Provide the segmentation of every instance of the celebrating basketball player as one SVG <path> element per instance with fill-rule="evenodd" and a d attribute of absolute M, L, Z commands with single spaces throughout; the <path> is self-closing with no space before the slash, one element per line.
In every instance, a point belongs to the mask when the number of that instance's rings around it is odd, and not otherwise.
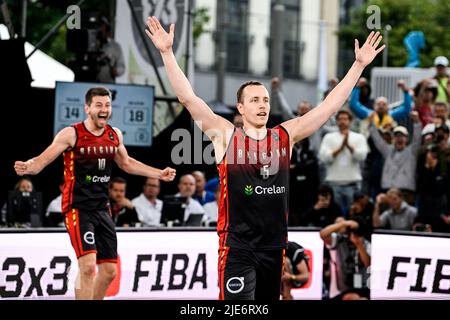
<path fill-rule="evenodd" d="M 237 108 L 243 119 L 243 128 L 235 128 L 232 123 L 214 113 L 203 100 L 195 94 L 189 82 L 178 65 L 172 49 L 175 29 L 173 23 L 167 33 L 155 17 L 149 17 L 147 21 L 147 34 L 160 53 L 170 82 L 180 102 L 186 107 L 197 124 L 213 142 L 220 178 L 221 191 L 219 205 L 219 218 L 217 228 L 219 236 L 219 269 L 220 299 L 279 299 L 283 264 L 283 257 L 287 239 L 289 169 L 291 149 L 295 143 L 309 136 L 318 129 L 334 114 L 340 109 L 358 80 L 363 70 L 383 49 L 384 45 L 377 49 L 382 39 L 379 33 L 371 32 L 361 49 L 355 38 L 355 61 L 343 80 L 333 89 L 322 103 L 303 116 L 285 122 L 273 128 L 266 128 L 270 110 L 269 93 L 261 82 L 253 81 L 246 82 L 237 90 Z"/>
<path fill-rule="evenodd" d="M 78 259 L 79 269 L 75 293 L 77 299 L 103 299 L 109 285 L 115 277 L 117 258 L 117 241 L 114 223 L 111 216 L 108 194 L 108 185 L 114 160 L 122 170 L 128 173 L 171 182 L 175 176 L 175 170 L 170 168 L 162 170 L 151 167 L 130 157 L 123 143 L 123 137 L 121 131 L 108 125 L 108 120 L 111 116 L 111 93 L 108 89 L 101 87 L 88 89 L 85 98 L 85 111 L 88 117 L 84 121 L 62 129 L 55 137 L 52 144 L 42 153 L 38 156 L 25 162 L 16 161 L 14 166 L 18 175 L 33 175 L 38 173 L 57 158 L 60 154 L 64 152 L 64 173 L 65 181 L 62 199 L 62 211 L 65 216 L 65 224 Z M 95 271 L 98 264 L 98 272 Z"/>

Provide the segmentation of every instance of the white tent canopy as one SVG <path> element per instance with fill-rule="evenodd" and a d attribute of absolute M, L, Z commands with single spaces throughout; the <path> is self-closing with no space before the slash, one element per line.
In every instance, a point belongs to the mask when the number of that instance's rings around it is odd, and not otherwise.
<path fill-rule="evenodd" d="M 60 63 L 43 52 L 38 49 L 27 61 L 32 77 L 35 80 L 30 84 L 34 87 L 47 88 L 55 88 L 55 81 L 64 81 L 73 82 L 75 77 L 73 71 L 64 65 Z M 5 40 L 10 38 L 7 27 L 0 23 L 0 39 Z M 34 50 L 34 46 L 27 42 L 25 42 L 25 54 L 26 56 Z"/>

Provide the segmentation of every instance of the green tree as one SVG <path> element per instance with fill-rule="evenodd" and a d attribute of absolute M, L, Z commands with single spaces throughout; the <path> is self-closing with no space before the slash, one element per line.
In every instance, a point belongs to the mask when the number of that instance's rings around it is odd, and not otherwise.
<path fill-rule="evenodd" d="M 351 24 L 341 27 L 338 33 L 344 47 L 349 48 L 353 47 L 354 38 L 361 40 L 367 36 L 368 32 L 366 25 L 366 21 L 369 16 L 366 12 L 368 6 L 373 5 L 379 6 L 381 13 L 381 26 L 383 30 L 386 25 L 391 25 L 392 29 L 389 33 L 388 65 L 399 67 L 406 65 L 408 58 L 407 51 L 402 41 L 410 31 L 422 31 L 425 36 L 425 47 L 421 50 L 420 55 L 421 67 L 428 67 L 432 66 L 433 60 L 436 56 L 441 55 L 450 56 L 450 21 L 448 14 L 450 11 L 450 0 L 370 0 L 363 6 L 354 10 Z M 381 57 L 379 57 L 372 66 L 381 64 Z"/>

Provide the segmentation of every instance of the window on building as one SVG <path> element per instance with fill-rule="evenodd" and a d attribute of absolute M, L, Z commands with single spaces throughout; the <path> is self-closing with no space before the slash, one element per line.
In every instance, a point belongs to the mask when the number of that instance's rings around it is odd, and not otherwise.
<path fill-rule="evenodd" d="M 232 72 L 239 72 L 246 73 L 248 70 L 249 37 L 248 29 L 249 0 L 227 0 L 227 27 L 226 31 L 227 35 L 227 71 Z"/>
<path fill-rule="evenodd" d="M 283 26 L 284 36 L 284 43 L 283 47 L 284 51 L 283 58 L 283 75 L 286 77 L 290 77 L 297 78 L 301 77 L 301 53 L 302 49 L 300 21 L 301 23 L 301 0 L 283 0 L 279 1 L 273 0 L 271 2 L 272 9 L 275 4 L 282 3 L 285 7 L 284 20 L 285 22 Z M 269 41 L 269 53 L 272 47 L 271 42 Z M 271 62 L 269 58 L 269 71 Z M 274 28 L 273 23 L 270 28 Z"/>

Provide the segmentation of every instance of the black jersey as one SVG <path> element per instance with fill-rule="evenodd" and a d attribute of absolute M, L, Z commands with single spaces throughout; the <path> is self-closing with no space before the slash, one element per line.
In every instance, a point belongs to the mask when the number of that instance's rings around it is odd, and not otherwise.
<path fill-rule="evenodd" d="M 119 146 L 119 140 L 117 134 L 111 126 L 107 125 L 102 135 L 97 136 L 90 132 L 85 126 L 83 122 L 73 125 L 77 138 L 74 147 L 64 152 L 64 175 L 65 181 L 62 200 L 62 211 L 65 213 L 73 209 L 79 209 L 91 211 L 107 209 L 109 207 L 108 186 L 112 169 L 112 165 Z"/>
<path fill-rule="evenodd" d="M 268 130 L 264 139 L 256 140 L 246 135 L 242 128 L 235 129 L 224 157 L 218 165 L 220 180 L 221 192 L 219 204 L 219 213 L 217 229 L 220 239 L 220 246 L 240 247 L 247 249 L 278 249 L 286 247 L 287 237 L 290 148 L 289 135 L 281 125 Z"/>

